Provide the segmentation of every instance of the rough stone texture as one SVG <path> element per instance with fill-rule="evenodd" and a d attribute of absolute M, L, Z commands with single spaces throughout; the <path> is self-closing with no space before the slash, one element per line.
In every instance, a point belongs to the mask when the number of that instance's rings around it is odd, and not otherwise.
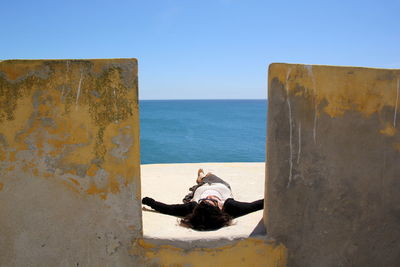
<path fill-rule="evenodd" d="M 182 248 L 176 247 L 174 243 L 167 245 L 162 245 L 150 243 L 145 240 L 138 240 L 137 253 L 144 254 L 145 261 L 144 266 L 185 266 L 202 267 L 227 266 L 242 267 L 240 266 L 281 267 L 286 266 L 286 248 L 281 244 L 277 245 L 276 243 L 265 238 L 251 238 L 232 242 L 223 246 L 212 247 Z"/>
<path fill-rule="evenodd" d="M 139 129 L 137 91 L 137 61 L 133 59 L 109 59 L 103 60 L 12 60 L 0 62 L 0 243 L 0 266 L 119 266 L 136 262 L 137 258 L 130 254 L 132 242 L 141 237 L 142 231 L 140 201 L 140 178 Z"/>
<path fill-rule="evenodd" d="M 283 243 L 288 249 L 288 266 L 400 266 L 400 137 L 399 90 L 400 70 L 370 69 L 366 68 L 272 64 L 269 69 L 269 96 L 268 115 L 266 205 L 264 217 L 268 235 Z"/>

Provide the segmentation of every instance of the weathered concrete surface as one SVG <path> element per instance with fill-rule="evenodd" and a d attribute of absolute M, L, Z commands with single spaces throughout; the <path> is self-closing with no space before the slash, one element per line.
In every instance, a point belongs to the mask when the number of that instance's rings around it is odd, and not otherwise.
<path fill-rule="evenodd" d="M 282 64 L 272 64 L 269 69 L 269 97 L 267 150 L 266 205 L 264 217 L 269 237 L 275 238 L 288 248 L 288 266 L 400 266 L 400 136 L 399 91 L 400 70 L 373 69 L 348 67 L 314 66 Z"/>
<path fill-rule="evenodd" d="M 227 245 L 215 247 L 202 247 L 186 249 L 177 247 L 173 245 L 162 245 L 154 244 L 142 239 L 138 240 L 138 244 L 132 252 L 144 256 L 145 261 L 143 266 L 191 266 L 195 267 L 234 266 L 244 266 L 281 267 L 286 266 L 286 248 L 281 244 L 277 245 L 276 243 L 266 239 L 254 238 L 251 238 L 233 242 Z"/>
<path fill-rule="evenodd" d="M 133 59 L 108 59 L 102 60 L 13 60 L 0 62 L 0 243 L 0 266 L 119 266 L 136 262 L 137 258 L 130 254 L 132 242 L 142 235 L 140 195 L 139 123 L 137 93 L 137 61 Z"/>

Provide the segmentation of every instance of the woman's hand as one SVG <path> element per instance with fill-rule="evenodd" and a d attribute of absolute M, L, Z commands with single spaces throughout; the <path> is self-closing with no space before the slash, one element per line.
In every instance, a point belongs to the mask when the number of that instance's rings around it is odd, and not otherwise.
<path fill-rule="evenodd" d="M 142 203 L 151 207 L 152 207 L 152 206 L 155 202 L 155 200 L 153 198 L 145 197 L 142 199 Z"/>

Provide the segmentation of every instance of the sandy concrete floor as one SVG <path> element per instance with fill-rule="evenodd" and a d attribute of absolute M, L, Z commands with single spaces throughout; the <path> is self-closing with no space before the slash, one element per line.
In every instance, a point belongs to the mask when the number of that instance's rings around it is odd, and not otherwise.
<path fill-rule="evenodd" d="M 250 202 L 255 200 L 264 198 L 265 168 L 265 163 L 188 163 L 186 164 L 155 164 L 141 165 L 142 197 L 147 196 L 168 204 L 173 204 L 182 203 L 182 198 L 187 194 L 189 187 L 195 184 L 198 169 L 203 168 L 205 172 L 212 172 L 226 181 L 231 185 L 232 190 L 235 200 Z M 231 239 L 235 238 L 248 237 L 255 229 L 262 219 L 263 215 L 263 211 L 258 211 L 238 218 L 233 221 L 233 225 L 215 231 L 201 232 L 179 226 L 178 218 L 173 216 L 165 215 L 152 211 L 143 210 L 143 230 L 145 238 L 177 240 L 215 239 L 224 238 Z"/>

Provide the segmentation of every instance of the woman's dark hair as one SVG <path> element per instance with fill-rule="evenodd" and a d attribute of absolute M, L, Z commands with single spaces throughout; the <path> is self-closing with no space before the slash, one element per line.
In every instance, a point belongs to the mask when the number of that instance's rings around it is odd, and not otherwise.
<path fill-rule="evenodd" d="M 190 228 L 201 231 L 216 230 L 230 224 L 232 218 L 226 213 L 220 210 L 218 207 L 210 205 L 205 202 L 200 202 L 194 209 L 192 213 L 188 215 L 181 220 L 181 224 Z"/>

